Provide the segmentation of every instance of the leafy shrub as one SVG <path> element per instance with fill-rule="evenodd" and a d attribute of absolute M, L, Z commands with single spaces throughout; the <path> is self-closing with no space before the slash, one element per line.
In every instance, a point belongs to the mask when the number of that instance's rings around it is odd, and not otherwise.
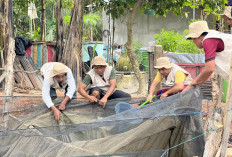
<path fill-rule="evenodd" d="M 37 30 L 33 31 L 29 31 L 27 32 L 23 30 L 18 30 L 17 34 L 18 36 L 22 36 L 28 39 L 35 41 L 39 41 L 41 37 L 39 33 L 40 31 L 40 27 L 38 27 Z"/>
<path fill-rule="evenodd" d="M 123 51 L 118 61 L 117 62 L 117 70 L 120 71 L 131 71 L 133 70 L 132 67 L 130 60 L 127 54 L 127 49 L 125 49 L 124 53 Z M 140 53 L 140 49 L 142 46 L 142 44 L 137 41 L 133 41 L 133 44 L 135 56 L 138 63 L 141 63 L 142 59 L 143 59 Z"/>
<path fill-rule="evenodd" d="M 191 53 L 193 54 L 200 53 L 200 51 L 196 45 L 194 44 L 192 40 L 186 40 L 185 37 L 188 33 L 189 35 L 189 30 L 186 30 L 182 33 L 184 34 L 175 33 L 175 31 L 174 30 L 168 31 L 164 29 L 162 29 L 160 33 L 161 34 L 155 34 L 154 36 L 156 44 L 161 45 L 163 46 L 163 50 L 165 51 L 181 53 Z"/>
<path fill-rule="evenodd" d="M 133 70 L 132 67 L 129 57 L 126 55 L 121 55 L 118 61 L 117 62 L 117 70 L 120 71 L 132 71 Z"/>

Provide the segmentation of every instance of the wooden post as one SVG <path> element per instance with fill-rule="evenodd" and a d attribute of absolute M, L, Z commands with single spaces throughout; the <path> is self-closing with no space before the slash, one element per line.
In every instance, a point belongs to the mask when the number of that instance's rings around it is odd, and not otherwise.
<path fill-rule="evenodd" d="M 7 129 L 8 125 L 9 116 L 8 118 L 9 107 L 11 103 L 11 96 L 13 96 L 14 77 L 13 66 L 15 55 L 15 42 L 13 38 L 10 38 L 9 41 L 8 54 L 7 58 L 6 71 L 5 85 L 4 96 L 7 96 L 4 98 L 3 107 L 3 125 L 4 129 Z"/>
<path fill-rule="evenodd" d="M 154 61 L 154 65 L 156 65 L 157 62 L 156 62 L 158 58 L 162 57 L 163 53 L 162 45 L 155 45 Z M 154 69 L 154 73 L 152 74 L 156 75 L 158 71 L 157 69 Z M 156 89 L 160 89 L 161 88 L 161 84 L 157 85 Z M 154 79 L 154 76 L 153 77 Z"/>
<path fill-rule="evenodd" d="M 219 156 L 223 157 L 227 156 L 226 155 L 228 139 L 229 139 L 230 128 L 232 112 L 231 110 L 232 106 L 231 89 L 232 73 L 232 56 L 231 59 L 229 75 L 228 86 L 227 92 L 226 103 L 225 113 L 226 111 L 224 119 L 225 121 L 224 125 L 224 129 L 222 141 L 221 148 L 221 155 Z M 231 111 L 228 111 L 229 110 Z"/>
<path fill-rule="evenodd" d="M 150 87 L 152 83 L 154 76 L 154 52 L 148 52 L 149 66 L 149 76 L 148 89 L 149 92 L 150 88 Z"/>

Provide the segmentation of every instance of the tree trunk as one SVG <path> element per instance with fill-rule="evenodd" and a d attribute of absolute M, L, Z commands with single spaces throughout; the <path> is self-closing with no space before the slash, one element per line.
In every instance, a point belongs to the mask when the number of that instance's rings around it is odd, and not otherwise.
<path fill-rule="evenodd" d="M 46 11 L 45 0 L 41 0 L 42 2 L 42 19 L 41 34 L 41 41 L 45 41 L 46 39 L 46 13 L 45 15 Z"/>
<path fill-rule="evenodd" d="M 83 0 L 81 1 L 81 5 L 79 6 L 78 13 L 79 21 L 78 25 L 79 39 L 80 39 L 78 43 L 78 50 L 77 50 L 79 58 L 80 58 L 79 63 L 79 67 L 77 75 L 78 74 L 79 74 L 79 78 L 77 86 L 80 82 L 82 77 L 82 72 L 84 67 L 81 65 L 84 65 L 82 60 L 83 56 L 82 55 L 82 42 L 83 26 L 83 17 L 84 13 L 85 1 Z"/>
<path fill-rule="evenodd" d="M 64 49 L 64 52 L 62 56 L 62 62 L 72 69 L 73 74 L 77 84 L 77 86 L 81 79 L 80 74 L 80 60 L 82 60 L 82 58 L 80 58 L 82 41 L 82 32 L 81 34 L 82 29 L 82 25 L 83 5 L 83 1 L 85 0 L 78 0 L 80 1 L 75 1 L 74 7 L 73 7 L 72 11 L 70 24 L 67 38 Z M 76 27 L 79 26 L 79 28 Z"/>
<path fill-rule="evenodd" d="M 57 55 L 56 53 L 57 58 L 56 59 L 57 61 L 61 61 L 63 50 L 64 44 L 63 40 L 64 36 L 63 18 L 62 17 L 62 0 L 56 0 L 56 51 Z"/>
<path fill-rule="evenodd" d="M 131 8 L 128 9 L 130 10 L 128 19 L 127 24 L 127 30 L 128 40 L 126 44 L 127 52 L 129 58 L 131 63 L 136 77 L 138 81 L 139 85 L 138 93 L 144 93 L 145 91 L 145 82 L 143 78 L 143 76 L 139 69 L 139 66 L 134 53 L 133 42 L 133 34 L 132 29 L 134 20 L 139 8 L 141 7 L 144 1 L 145 0 L 138 0 L 136 3 L 135 7 L 133 9 Z"/>
<path fill-rule="evenodd" d="M 13 19 L 12 1 L 13 0 L 4 0 L 0 2 L 0 53 L 4 55 L 1 55 L 0 56 L 0 67 L 6 63 L 7 52 L 9 39 L 10 37 L 14 37 Z M 2 58 L 1 58 L 2 56 L 4 57 Z M 4 63 L 2 63 L 3 60 Z"/>
<path fill-rule="evenodd" d="M 7 96 L 4 98 L 3 107 L 3 117 L 2 115 L 3 121 L 3 128 L 6 129 L 8 128 L 8 119 L 9 119 L 8 115 L 10 106 L 12 102 L 12 100 L 11 96 L 13 96 L 14 78 L 13 66 L 15 55 L 15 42 L 13 38 L 10 38 L 9 41 L 9 45 L 7 58 L 6 71 L 7 74 L 6 75 L 5 81 L 4 96 Z"/>
<path fill-rule="evenodd" d="M 93 30 L 91 22 L 90 25 L 90 40 L 93 41 Z M 93 11 L 92 7 L 93 3 L 92 0 L 89 0 L 90 5 L 89 8 L 89 12 L 91 15 Z"/>

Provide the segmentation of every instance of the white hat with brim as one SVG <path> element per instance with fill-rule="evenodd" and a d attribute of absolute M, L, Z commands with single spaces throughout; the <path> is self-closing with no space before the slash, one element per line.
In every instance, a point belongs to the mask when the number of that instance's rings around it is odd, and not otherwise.
<path fill-rule="evenodd" d="M 193 23 L 189 25 L 189 31 L 190 33 L 184 37 L 187 39 L 197 38 L 200 37 L 203 33 L 207 32 L 210 32 L 211 31 L 208 27 L 208 25 L 206 21 L 196 21 L 198 22 L 193 22 Z"/>
<path fill-rule="evenodd" d="M 92 64 L 93 67 L 95 65 L 108 66 L 108 63 L 106 63 L 105 59 L 106 58 L 101 56 L 98 56 L 94 57 Z"/>
<path fill-rule="evenodd" d="M 157 59 L 157 63 L 155 67 L 154 65 L 154 68 L 159 69 L 165 68 L 168 69 L 173 67 L 174 65 L 174 63 L 171 63 L 168 57 L 161 57 Z"/>
<path fill-rule="evenodd" d="M 55 63 L 50 73 L 50 77 L 54 77 L 55 76 L 64 74 L 68 72 L 68 70 L 66 66 L 63 64 L 58 62 L 56 63 Z"/>
<path fill-rule="evenodd" d="M 220 14 L 221 17 L 225 19 L 230 18 L 228 19 L 232 19 L 231 12 L 232 7 L 231 6 L 227 6 L 227 8 L 226 6 L 223 14 Z"/>

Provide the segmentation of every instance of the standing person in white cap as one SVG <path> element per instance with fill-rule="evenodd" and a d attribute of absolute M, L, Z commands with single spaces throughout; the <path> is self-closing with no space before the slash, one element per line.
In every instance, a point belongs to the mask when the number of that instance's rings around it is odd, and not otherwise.
<path fill-rule="evenodd" d="M 232 27 L 232 7 L 230 6 L 226 6 L 223 14 L 220 15 L 222 18 L 226 20 L 228 24 Z"/>
<path fill-rule="evenodd" d="M 197 76 L 185 90 L 187 90 L 193 86 L 196 85 L 200 85 L 204 83 L 210 76 L 214 71 L 214 70 L 226 80 L 228 80 L 229 76 L 229 72 L 231 59 L 232 49 L 232 35 L 223 33 L 217 31 L 209 30 L 208 25 L 206 21 L 197 21 L 189 25 L 189 29 L 190 33 L 186 37 L 186 39 L 191 39 L 195 43 L 198 48 L 203 48 L 205 53 L 205 67 L 203 71 Z"/>
<path fill-rule="evenodd" d="M 43 100 L 49 109 L 50 107 L 52 111 L 53 109 L 54 114 L 54 118 L 58 121 L 59 121 L 61 114 L 60 110 L 65 110 L 65 107 L 68 102 L 74 97 L 72 96 L 76 96 L 76 87 L 74 78 L 71 69 L 69 68 L 65 65 L 61 63 L 57 62 L 51 62 L 44 64 L 41 68 L 41 73 L 44 79 L 43 83 L 42 94 L 42 96 Z M 53 102 L 51 101 L 57 98 L 56 91 L 56 89 L 65 89 L 65 96 L 58 109 L 55 107 Z"/>
<path fill-rule="evenodd" d="M 78 92 L 84 97 L 88 99 L 91 103 L 96 102 L 99 100 L 99 105 L 100 105 L 104 108 L 106 104 L 107 100 L 118 98 L 128 98 L 132 97 L 129 94 L 119 90 L 115 90 L 116 86 L 116 73 L 115 69 L 107 64 L 104 57 L 100 56 L 96 56 L 93 60 L 92 65 L 92 69 L 87 74 L 78 88 Z M 89 93 L 86 92 L 89 90 Z"/>
<path fill-rule="evenodd" d="M 152 102 L 152 97 L 155 91 L 157 85 L 161 82 L 162 82 L 167 86 L 170 88 L 161 89 L 157 91 L 156 96 L 159 96 L 160 94 L 160 99 L 162 99 L 166 98 L 166 97 L 182 91 L 185 87 L 191 83 L 192 79 L 190 74 L 185 70 L 179 66 L 173 63 L 171 63 L 168 57 L 161 57 L 157 59 L 157 65 L 153 67 L 157 69 L 158 69 L 158 73 L 157 73 L 155 78 L 150 87 L 149 96 L 148 94 L 147 100 L 151 100 L 149 101 Z"/>

